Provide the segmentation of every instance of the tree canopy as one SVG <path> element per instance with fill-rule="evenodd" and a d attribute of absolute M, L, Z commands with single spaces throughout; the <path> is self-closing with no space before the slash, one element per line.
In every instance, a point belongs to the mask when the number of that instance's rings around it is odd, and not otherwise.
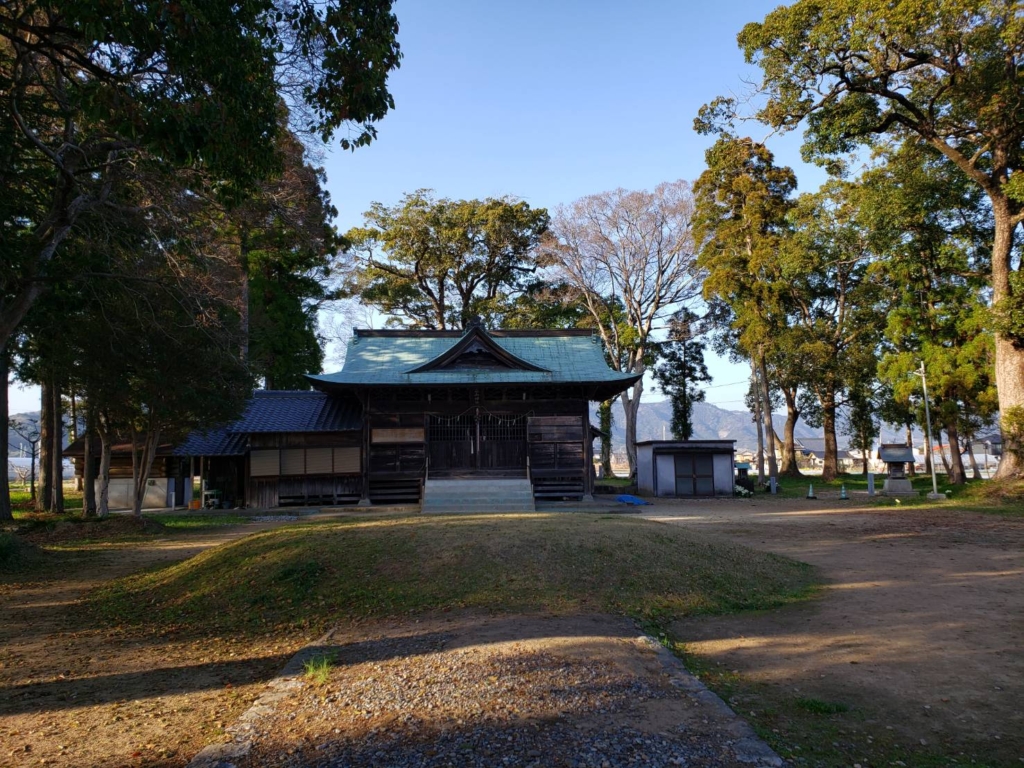
<path fill-rule="evenodd" d="M 659 184 L 654 190 L 627 191 L 623 189 L 587 196 L 557 210 L 552 223 L 552 237 L 545 248 L 556 278 L 572 289 L 565 296 L 584 305 L 603 343 L 612 369 L 643 374 L 652 364 L 656 350 L 654 334 L 661 320 L 699 296 L 702 273 L 695 261 L 693 231 L 693 195 L 686 181 Z M 632 473 L 636 465 L 636 419 L 643 388 L 643 378 L 619 396 L 624 408 L 627 455 Z"/>
<path fill-rule="evenodd" d="M 299 128 L 327 140 L 343 127 L 350 128 L 342 146 L 364 145 L 375 136 L 374 124 L 394 105 L 385 82 L 398 63 L 397 24 L 388 0 L 276 0 L 216 0 L 187 6 L 147 3 L 118 4 L 114 11 L 102 0 L 67 2 L 16 0 L 0 9 L 0 86 L 5 144 L 2 174 L 4 204 L 3 249 L 18 256 L 5 264 L 0 302 L 0 345 L 8 339 L 46 286 L 51 263 L 81 217 L 120 203 L 111 197 L 118 175 L 128 170 L 138 179 L 152 178 L 157 193 L 161 178 L 180 169 L 200 170 L 218 182 L 212 189 L 224 200 L 236 199 L 277 168 L 278 155 L 274 151 L 282 98 L 289 107 Z M 143 197 L 134 204 L 148 208 L 153 203 Z"/>
<path fill-rule="evenodd" d="M 762 22 L 747 24 L 737 39 L 748 60 L 762 69 L 760 91 L 766 98 L 754 116 L 776 129 L 789 130 L 805 125 L 804 156 L 840 171 L 844 154 L 886 139 L 908 145 L 927 145 L 984 192 L 993 227 L 989 278 L 996 315 L 995 369 L 1007 451 L 998 470 L 1003 477 L 1018 475 L 1024 465 L 1024 347 L 1018 334 L 1024 309 L 1024 280 L 1014 257 L 1014 241 L 1024 216 L 1024 17 L 1016 0 L 934 0 L 892 3 L 885 0 L 800 0 L 771 12 Z M 695 124 L 699 131 L 718 130 L 736 117 L 736 102 L 719 97 L 702 109 Z"/>
<path fill-rule="evenodd" d="M 358 263 L 357 289 L 363 301 L 413 327 L 432 329 L 463 328 L 477 315 L 492 327 L 500 324 L 517 299 L 536 286 L 537 248 L 548 229 L 549 217 L 545 209 L 532 209 L 527 203 L 509 198 L 477 200 L 436 199 L 430 190 L 420 190 L 406 195 L 400 203 L 389 207 L 375 202 L 365 216 L 364 226 L 350 230 L 345 236 Z"/>

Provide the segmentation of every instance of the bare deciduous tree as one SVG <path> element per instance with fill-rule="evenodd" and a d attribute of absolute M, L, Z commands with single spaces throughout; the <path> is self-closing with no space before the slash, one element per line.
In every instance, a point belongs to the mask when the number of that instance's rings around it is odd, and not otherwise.
<path fill-rule="evenodd" d="M 557 210 L 552 222 L 552 239 L 546 250 L 560 278 L 573 288 L 574 298 L 582 301 L 602 339 L 612 368 L 621 372 L 643 374 L 653 361 L 652 336 L 669 313 L 700 295 L 701 273 L 696 266 L 692 229 L 694 202 L 690 185 L 683 180 L 662 184 L 652 191 L 629 191 L 621 189 L 585 197 Z M 625 415 L 626 448 L 631 475 L 636 468 L 636 419 L 644 384 L 642 378 L 620 395 Z"/>

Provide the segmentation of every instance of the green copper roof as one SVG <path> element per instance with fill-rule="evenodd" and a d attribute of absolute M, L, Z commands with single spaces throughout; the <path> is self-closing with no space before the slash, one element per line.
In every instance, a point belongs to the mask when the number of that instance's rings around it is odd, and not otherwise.
<path fill-rule="evenodd" d="M 308 377 L 317 388 L 372 386 L 455 386 L 459 385 L 580 384 L 601 385 L 602 394 L 611 388 L 613 394 L 632 384 L 639 377 L 614 371 L 606 364 L 600 340 L 587 332 L 571 331 L 495 331 L 489 333 L 480 329 L 470 329 L 466 333 L 443 331 L 357 331 L 348 345 L 343 369 L 337 373 Z M 443 365 L 418 372 L 413 372 L 440 357 L 471 334 L 480 334 L 509 353 L 512 366 L 516 358 L 542 370 L 525 370 L 514 367 L 476 368 L 461 366 L 456 362 L 449 367 Z"/>

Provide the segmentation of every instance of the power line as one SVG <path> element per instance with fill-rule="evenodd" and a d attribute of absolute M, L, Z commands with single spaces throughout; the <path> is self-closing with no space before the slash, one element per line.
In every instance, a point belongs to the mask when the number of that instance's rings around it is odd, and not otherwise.
<path fill-rule="evenodd" d="M 748 383 L 749 380 L 745 379 L 736 382 L 721 384 L 714 385 L 703 388 L 705 389 L 710 389 L 737 385 L 741 384 Z"/>

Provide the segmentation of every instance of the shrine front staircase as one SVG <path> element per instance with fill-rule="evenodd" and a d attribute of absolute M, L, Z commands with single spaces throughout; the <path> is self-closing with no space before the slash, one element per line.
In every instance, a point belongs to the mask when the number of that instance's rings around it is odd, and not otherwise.
<path fill-rule="evenodd" d="M 536 512 L 532 482 L 527 478 L 474 477 L 454 479 L 429 479 L 425 482 L 421 509 L 422 513 L 451 514 Z"/>

